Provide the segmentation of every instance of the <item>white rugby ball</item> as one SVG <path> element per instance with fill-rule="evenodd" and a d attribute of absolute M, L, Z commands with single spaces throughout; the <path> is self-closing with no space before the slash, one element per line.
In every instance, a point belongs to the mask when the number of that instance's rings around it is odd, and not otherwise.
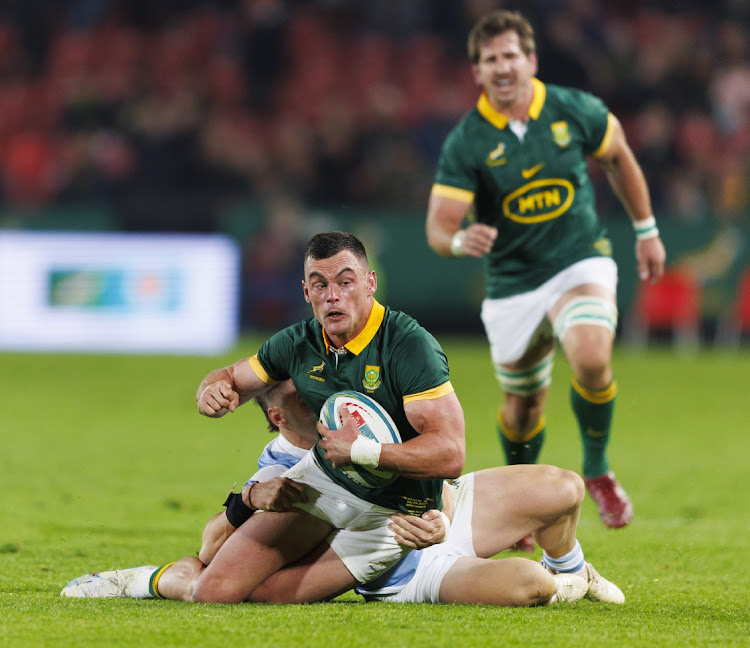
<path fill-rule="evenodd" d="M 346 390 L 331 395 L 322 406 L 319 420 L 331 430 L 339 429 L 342 424 L 341 408 L 346 407 L 354 418 L 358 426 L 360 434 L 383 444 L 390 443 L 401 443 L 400 434 L 394 422 L 386 410 L 373 399 L 365 394 L 351 390 Z M 354 464 L 339 469 L 346 477 L 359 484 L 368 488 L 378 488 L 393 483 L 398 476 L 389 472 Z"/>

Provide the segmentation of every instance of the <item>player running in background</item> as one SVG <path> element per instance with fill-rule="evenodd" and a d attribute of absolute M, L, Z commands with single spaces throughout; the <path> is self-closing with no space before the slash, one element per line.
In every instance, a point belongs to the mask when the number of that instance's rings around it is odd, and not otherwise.
<path fill-rule="evenodd" d="M 479 603 L 508 606 L 542 605 L 585 597 L 595 601 L 623 603 L 623 593 L 586 563 L 575 533 L 583 492 L 582 480 L 574 473 L 549 466 L 520 466 L 489 469 L 466 475 L 444 487 L 444 504 L 453 519 L 446 542 L 410 553 L 379 579 L 355 589 L 368 600 L 403 602 Z M 206 526 L 198 559 L 190 556 L 163 567 L 148 566 L 90 574 L 70 582 L 61 593 L 68 597 L 102 597 L 163 598 L 189 600 L 194 582 L 233 531 L 258 509 L 284 511 L 303 498 L 303 487 L 280 475 L 299 461 L 316 442 L 315 417 L 298 396 L 290 380 L 278 384 L 255 400 L 266 415 L 270 430 L 280 434 L 267 445 L 258 462 L 259 469 L 245 485 L 241 494 L 232 494 L 225 503 L 227 510 L 213 517 Z M 417 548 L 443 541 L 445 530 L 438 511 L 428 511 L 422 519 L 398 513 L 391 524 L 402 544 Z M 296 581 L 310 580 L 308 560 L 279 572 L 260 592 L 276 602 L 292 601 Z M 531 530 L 542 546 L 561 556 L 554 559 L 545 550 L 542 564 L 524 558 L 488 559 Z M 532 491 L 525 486 L 531 478 L 537 486 Z"/>
<path fill-rule="evenodd" d="M 507 464 L 536 463 L 546 430 L 544 408 L 550 387 L 553 358 L 558 340 L 572 369 L 571 404 L 578 423 L 583 446 L 582 470 L 586 485 L 606 526 L 625 527 L 634 515 L 631 502 L 610 469 L 607 453 L 617 389 L 610 360 L 618 316 L 616 304 L 617 267 L 611 257 L 611 245 L 596 215 L 593 188 L 588 172 L 587 157 L 597 160 L 633 222 L 639 277 L 654 282 L 664 273 L 665 253 L 652 212 L 647 184 L 617 119 L 598 98 L 579 90 L 544 84 L 537 77 L 537 57 L 533 28 L 520 13 L 497 10 L 481 18 L 471 30 L 467 47 L 475 81 L 483 89 L 476 107 L 464 116 L 444 142 L 428 207 L 426 230 L 429 245 L 438 254 L 449 257 L 471 256 L 482 259 L 487 293 L 480 310 L 498 380 L 505 396 L 496 421 Z M 519 549 L 534 550 L 528 537 Z"/>

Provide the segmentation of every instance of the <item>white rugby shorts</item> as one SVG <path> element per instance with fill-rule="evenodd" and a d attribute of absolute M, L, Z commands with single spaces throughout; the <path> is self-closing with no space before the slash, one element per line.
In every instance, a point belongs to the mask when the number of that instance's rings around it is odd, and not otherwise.
<path fill-rule="evenodd" d="M 413 577 L 398 593 L 389 596 L 377 597 L 379 601 L 405 603 L 439 603 L 440 586 L 445 575 L 459 558 L 467 556 L 475 557 L 471 520 L 472 522 L 474 490 L 474 473 L 468 473 L 449 484 L 450 493 L 454 503 L 454 515 L 446 542 L 423 549 L 422 555 Z"/>
<path fill-rule="evenodd" d="M 534 290 L 505 298 L 497 299 L 483 299 L 481 310 L 481 317 L 490 345 L 490 351 L 493 362 L 497 365 L 506 364 L 520 359 L 533 341 L 540 337 L 550 337 L 554 335 L 547 314 L 564 293 L 580 285 L 591 283 L 600 285 L 615 293 L 618 279 L 616 263 L 609 257 L 594 257 L 577 262 L 554 276 Z"/>
<path fill-rule="evenodd" d="M 309 501 L 305 503 L 295 503 L 294 506 L 330 523 L 335 529 L 327 539 L 330 545 L 357 581 L 363 583 L 373 579 L 388 569 L 411 550 L 397 543 L 394 532 L 389 529 L 390 516 L 397 511 L 376 505 L 361 499 L 333 481 L 315 462 L 313 453 L 309 452 L 296 464 L 282 475 L 306 486 L 305 491 Z"/>

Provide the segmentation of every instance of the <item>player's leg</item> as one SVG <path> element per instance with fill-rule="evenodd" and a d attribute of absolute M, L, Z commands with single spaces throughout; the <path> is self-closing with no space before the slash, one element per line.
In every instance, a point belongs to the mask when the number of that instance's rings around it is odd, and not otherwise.
<path fill-rule="evenodd" d="M 490 345 L 490 351 L 498 381 L 504 396 L 497 418 L 497 432 L 508 465 L 536 463 L 544 441 L 546 424 L 544 416 L 544 408 L 550 385 L 554 351 L 556 342 L 546 315 L 548 296 L 542 287 L 536 290 L 507 298 L 483 300 L 481 316 Z M 531 553 L 534 549 L 534 542 L 530 536 L 526 536 L 510 548 Z"/>
<path fill-rule="evenodd" d="M 583 474 L 589 491 L 595 500 L 602 520 L 610 527 L 623 527 L 632 519 L 632 504 L 610 471 L 607 455 L 617 390 L 611 365 L 612 349 L 617 321 L 617 312 L 614 293 L 606 287 L 596 284 L 583 284 L 564 293 L 550 313 L 556 332 L 573 372 L 573 378 L 570 394 L 571 404 L 579 426 L 583 448 Z"/>
<path fill-rule="evenodd" d="M 555 340 L 549 323 L 546 318 L 547 307 L 544 292 L 537 290 L 507 298 L 499 299 L 484 299 L 482 306 L 481 317 L 490 345 L 490 353 L 504 398 L 498 413 L 497 427 L 507 464 L 536 463 L 544 437 L 543 410 L 549 388 Z"/>
<path fill-rule="evenodd" d="M 505 396 L 498 414 L 498 431 L 505 456 L 507 465 L 532 464 L 537 462 L 544 440 L 546 425 L 544 409 L 549 392 L 554 351 L 554 340 L 547 338 L 538 341 L 517 361 L 496 366 L 496 375 Z"/>
<path fill-rule="evenodd" d="M 328 522 L 304 512 L 291 511 L 282 513 L 265 512 L 251 518 L 232 534 L 217 553 L 211 563 L 196 579 L 191 598 L 192 601 L 234 603 L 249 599 L 257 587 L 282 567 L 298 560 L 320 545 L 333 528 Z"/>
<path fill-rule="evenodd" d="M 187 556 L 170 565 L 160 574 L 156 573 L 150 582 L 150 591 L 156 597 L 173 600 L 192 601 L 194 584 L 207 566 L 194 556 Z"/>
<path fill-rule="evenodd" d="M 472 542 L 477 556 L 490 556 L 508 544 L 508 533 L 514 538 L 530 532 L 543 551 L 542 564 L 555 577 L 558 590 L 557 600 L 574 600 L 580 584 L 565 577 L 572 576 L 582 578 L 587 585 L 582 595 L 594 601 L 617 603 L 624 603 L 624 596 L 618 587 L 602 577 L 585 559 L 583 549 L 575 536 L 584 492 L 584 485 L 580 476 L 570 471 L 551 466 L 538 465 L 503 467 L 481 471 L 474 474 L 471 520 Z M 459 494 L 456 503 L 455 518 L 465 517 L 466 499 Z"/>
<path fill-rule="evenodd" d="M 471 515 L 471 526 L 474 550 L 479 557 L 493 556 L 526 535 L 531 534 L 541 546 L 554 556 L 562 556 L 574 547 L 577 523 L 584 494 L 583 482 L 578 475 L 570 471 L 547 465 L 515 465 L 483 470 L 474 473 L 473 496 L 473 509 Z M 463 505 L 460 498 L 457 505 Z"/>
<path fill-rule="evenodd" d="M 328 600 L 353 588 L 357 582 L 337 554 L 327 542 L 323 542 L 320 546 L 301 560 L 287 566 L 277 572 L 256 588 L 248 600 L 253 602 L 276 603 L 310 603 Z"/>
<path fill-rule="evenodd" d="M 537 562 L 524 558 L 508 558 L 500 560 L 489 560 L 481 558 L 464 556 L 459 558 L 444 575 L 439 589 L 439 600 L 443 603 L 478 604 L 521 607 L 547 604 L 557 591 L 557 584 L 552 575 Z"/>

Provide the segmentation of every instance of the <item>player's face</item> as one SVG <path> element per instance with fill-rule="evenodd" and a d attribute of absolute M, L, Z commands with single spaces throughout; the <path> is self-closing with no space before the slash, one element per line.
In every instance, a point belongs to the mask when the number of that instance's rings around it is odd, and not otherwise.
<path fill-rule="evenodd" d="M 508 31 L 496 36 L 479 47 L 479 62 L 472 67 L 475 82 L 484 89 L 492 106 L 499 110 L 507 110 L 517 106 L 525 108 L 533 93 L 531 80 L 537 71 L 537 59 L 535 54 L 527 56 L 521 48 L 518 34 L 514 31 Z"/>
<path fill-rule="evenodd" d="M 356 337 L 362 330 L 367 322 L 373 303 L 373 295 L 377 287 L 377 281 L 374 271 L 364 268 L 355 255 L 347 249 L 329 258 L 318 260 L 308 258 L 305 265 L 305 278 L 303 285 L 305 298 L 311 305 L 316 318 L 324 328 L 331 342 L 340 347 Z"/>

